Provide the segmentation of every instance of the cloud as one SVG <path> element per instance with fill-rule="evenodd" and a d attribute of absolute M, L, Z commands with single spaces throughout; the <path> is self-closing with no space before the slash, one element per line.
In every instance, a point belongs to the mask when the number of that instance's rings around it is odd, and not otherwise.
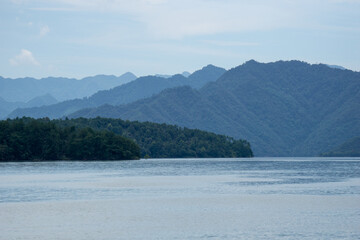
<path fill-rule="evenodd" d="M 228 41 L 210 40 L 205 40 L 202 42 L 207 43 L 213 45 L 224 47 L 244 47 L 255 46 L 259 46 L 260 44 L 256 42 L 250 42 L 232 41 Z"/>
<path fill-rule="evenodd" d="M 191 36 L 196 36 L 226 33 L 235 33 L 253 31 L 263 31 L 292 28 L 313 28 L 318 26 L 322 27 L 326 25 L 334 26 L 333 21 L 331 18 L 338 8 L 340 3 L 348 3 L 355 7 L 359 0 L 298 0 L 296 1 L 284 0 L 208 0 L 94 0 L 90 1 L 86 0 L 55 0 L 50 4 L 44 0 L 36 0 L 43 3 L 41 8 L 36 10 L 49 11 L 60 11 L 65 10 L 99 12 L 109 14 L 113 13 L 125 16 L 131 20 L 141 24 L 146 30 L 146 35 L 156 38 L 175 39 L 179 39 Z"/>
<path fill-rule="evenodd" d="M 42 37 L 46 35 L 50 32 L 50 28 L 46 25 L 44 26 L 42 26 L 40 30 L 40 37 Z"/>
<path fill-rule="evenodd" d="M 211 0 L 129 0 L 95 0 L 91 1 L 85 0 L 54 0 L 58 4 L 49 8 L 45 4 L 41 10 L 70 9 L 81 11 L 104 12 L 110 12 L 124 14 L 133 20 L 144 25 L 148 35 L 158 38 L 165 38 L 178 39 L 188 36 L 254 30 L 266 30 L 281 27 L 291 22 L 296 15 L 293 11 L 289 13 L 289 1 L 285 0 L 266 1 L 262 0 L 253 1 L 247 0 L 242 1 L 234 0 L 225 0 L 221 1 Z"/>
<path fill-rule="evenodd" d="M 255 4 L 251 2 L 239 3 L 235 1 L 226 1 L 222 2 L 214 1 L 191 1 L 185 0 L 183 1 L 174 1 L 170 3 L 151 7 L 151 10 L 147 10 L 142 13 L 137 15 L 138 20 L 146 24 L 149 33 L 161 38 L 164 37 L 177 39 L 197 35 L 208 35 L 222 33 L 228 33 L 261 30 L 265 30 L 283 27 L 286 20 L 293 17 L 288 15 L 286 11 L 282 11 L 271 6 Z"/>
<path fill-rule="evenodd" d="M 35 59 L 33 55 L 29 50 L 23 49 L 22 49 L 20 53 L 9 60 L 10 64 L 13 66 L 27 65 L 40 66 L 40 63 Z"/>

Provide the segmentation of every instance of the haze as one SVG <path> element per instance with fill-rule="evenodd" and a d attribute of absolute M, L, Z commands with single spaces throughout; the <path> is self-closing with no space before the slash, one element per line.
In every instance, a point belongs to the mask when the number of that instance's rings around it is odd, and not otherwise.
<path fill-rule="evenodd" d="M 52 1 L 38 0 L 5 0 L 0 2 L 0 72 L 2 77 L 37 77 L 58 76 L 79 78 L 99 74 L 107 74 L 120 75 L 129 70 L 138 76 L 153 74 L 172 74 L 187 71 L 192 72 L 210 63 L 227 69 L 241 64 L 251 58 L 261 62 L 296 59 L 312 63 L 323 63 L 339 65 L 356 71 L 360 71 L 360 0 L 317 0 L 293 1 L 277 0 L 273 1 L 203 0 L 115 0 L 111 1 L 103 0 L 88 1 L 84 0 L 56 0 Z"/>

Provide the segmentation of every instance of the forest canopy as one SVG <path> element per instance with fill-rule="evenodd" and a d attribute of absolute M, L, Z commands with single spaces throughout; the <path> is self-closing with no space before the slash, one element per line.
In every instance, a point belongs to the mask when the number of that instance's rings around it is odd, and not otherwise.
<path fill-rule="evenodd" d="M 232 157 L 252 157 L 253 153 L 248 142 L 244 140 L 238 140 L 222 135 L 170 125 L 145 122 L 145 123 L 102 118 L 87 119 L 83 118 L 58 120 L 24 118 L 0 121 L 0 161 L 32 160 L 116 160 L 146 158 L 209 158 Z"/>
<path fill-rule="evenodd" d="M 98 130 L 107 130 L 128 138 L 132 139 L 141 147 L 141 157 L 160 158 L 220 158 L 253 157 L 253 153 L 250 146 L 250 143 L 245 140 L 235 140 L 234 138 L 205 131 L 194 129 L 185 128 L 173 125 L 153 123 L 149 122 L 125 121 L 120 119 L 102 118 L 98 117 L 90 119 L 82 118 L 59 120 L 53 120 L 57 125 L 66 127 L 73 126 L 78 128 L 89 127 Z"/>
<path fill-rule="evenodd" d="M 72 126 L 66 127 L 59 127 L 54 122 L 47 120 L 42 120 L 26 119 L 21 119 L 0 121 L 0 161 L 7 161 L 42 160 L 129 160 L 140 158 L 140 148 L 131 140 L 108 131 L 95 131 L 89 127 L 80 128 L 76 128 Z"/>

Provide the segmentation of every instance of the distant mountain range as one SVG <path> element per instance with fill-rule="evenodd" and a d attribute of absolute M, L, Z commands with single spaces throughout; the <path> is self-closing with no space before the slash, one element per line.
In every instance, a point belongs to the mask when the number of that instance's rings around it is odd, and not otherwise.
<path fill-rule="evenodd" d="M 360 73 L 323 64 L 312 65 L 298 61 L 282 61 L 265 64 L 251 60 L 242 65 L 227 71 L 225 69 L 209 65 L 187 77 L 179 74 L 167 78 L 152 76 L 142 77 L 130 82 L 108 90 L 99 91 L 92 95 L 81 99 L 69 100 L 46 106 L 27 108 L 23 106 L 9 114 L 10 118 L 26 116 L 37 118 L 41 117 L 58 118 L 67 116 L 71 118 L 78 117 L 92 118 L 98 116 L 123 119 L 173 124 L 190 128 L 196 128 L 247 140 L 251 143 L 255 156 L 315 156 L 333 149 L 352 138 L 360 136 Z"/>
<path fill-rule="evenodd" d="M 187 77 L 187 78 L 182 75 L 178 74 L 168 78 L 152 76 L 141 77 L 126 84 L 107 90 L 100 91 L 87 98 L 70 100 L 51 105 L 41 107 L 25 108 L 19 108 L 12 112 L 9 116 L 11 118 L 26 116 L 36 118 L 46 117 L 53 118 L 59 118 L 70 114 L 80 109 L 100 106 L 106 104 L 117 105 L 129 103 L 160 93 L 162 90 L 175 87 L 188 85 L 194 88 L 199 88 L 210 82 L 217 80 L 227 70 L 211 65 L 209 65 L 197 71 Z"/>
<path fill-rule="evenodd" d="M 0 119 L 4 118 L 11 112 L 15 109 L 20 108 L 30 108 L 38 106 L 44 106 L 48 105 L 55 104 L 58 102 L 54 97 L 49 94 L 44 94 L 46 95 L 36 97 L 25 103 L 23 102 L 10 102 L 6 101 L 0 97 Z"/>
<path fill-rule="evenodd" d="M 9 102 L 23 102 L 25 103 L 36 97 L 42 96 L 49 94 L 59 101 L 69 100 L 70 99 L 87 97 L 95 93 L 100 90 L 109 89 L 129 82 L 136 79 L 135 75 L 129 72 L 128 72 L 118 77 L 110 75 L 99 75 L 91 77 L 87 77 L 80 80 L 68 78 L 55 77 L 51 77 L 39 79 L 29 78 L 21 78 L 13 79 L 0 77 L 0 97 Z"/>
<path fill-rule="evenodd" d="M 82 109 L 69 117 L 85 117 L 89 118 L 98 116 L 134 120 L 174 124 L 191 128 L 196 128 L 247 140 L 251 143 L 255 156 L 316 156 L 321 153 L 329 150 L 353 137 L 360 136 L 360 73 L 347 70 L 341 70 L 329 67 L 323 64 L 312 65 L 298 61 L 281 61 L 273 63 L 263 64 L 252 60 L 245 63 L 224 73 L 217 81 L 208 83 L 197 90 L 193 88 L 184 86 L 165 90 L 160 93 L 149 98 L 129 103 L 136 98 L 131 99 L 128 104 L 117 106 L 106 105 L 90 109 Z M 141 86 L 148 88 L 144 81 Z"/>
<path fill-rule="evenodd" d="M 108 89 L 133 81 L 137 77 L 133 74 L 128 72 L 118 77 L 107 75 L 99 75 L 92 77 L 87 77 L 80 80 L 65 78 L 56 78 L 52 77 L 40 79 L 28 78 L 9 79 L 0 77 L 0 119 L 7 117 L 11 112 L 18 108 L 25 108 L 40 107 L 58 103 L 59 100 L 62 101 L 79 97 L 86 97 L 91 95 L 100 90 Z"/>

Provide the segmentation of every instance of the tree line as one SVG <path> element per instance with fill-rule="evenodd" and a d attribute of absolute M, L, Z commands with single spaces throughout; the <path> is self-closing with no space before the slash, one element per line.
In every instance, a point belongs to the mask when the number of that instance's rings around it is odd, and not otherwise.
<path fill-rule="evenodd" d="M 0 121 L 0 161 L 48 160 L 117 160 L 147 158 L 209 158 L 240 157 L 252 157 L 253 155 L 249 142 L 242 140 L 237 140 L 223 135 L 171 125 L 146 122 L 134 122 L 117 119 L 96 118 L 90 119 L 81 118 L 73 119 L 51 120 L 47 118 L 39 119 L 23 118 Z"/>
<path fill-rule="evenodd" d="M 140 159 L 140 149 L 138 145 L 131 140 L 116 134 L 110 131 L 96 131 L 90 127 L 78 128 L 73 126 L 63 127 L 58 126 L 55 122 L 47 119 L 38 120 L 27 118 L 0 121 L 0 161 L 6 161 L 45 160 L 111 160 Z"/>
<path fill-rule="evenodd" d="M 120 119 L 104 118 L 96 117 L 98 118 L 79 118 L 73 119 L 53 120 L 57 125 L 65 127 L 74 126 L 78 128 L 89 127 L 98 130 L 107 130 L 128 138 L 132 139 L 140 146 L 141 152 L 141 157 L 160 158 L 222 158 L 253 157 L 253 153 L 251 149 L 250 143 L 245 140 L 237 140 L 231 137 L 212 133 L 195 129 L 190 129 L 172 125 L 147 122 L 129 121 L 125 121 Z"/>

